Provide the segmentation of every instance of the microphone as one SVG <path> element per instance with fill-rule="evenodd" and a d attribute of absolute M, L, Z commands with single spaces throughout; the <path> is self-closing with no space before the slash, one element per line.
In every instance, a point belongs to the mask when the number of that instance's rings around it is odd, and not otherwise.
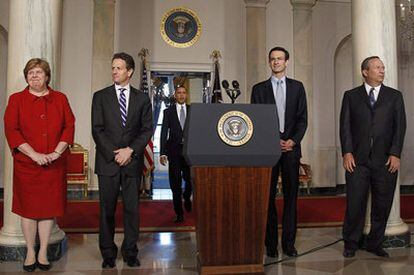
<path fill-rule="evenodd" d="M 223 88 L 226 90 L 229 88 L 229 84 L 227 80 L 223 80 L 222 83 Z"/>
<path fill-rule="evenodd" d="M 239 86 L 240 88 L 239 84 L 237 80 L 233 80 L 232 83 L 233 88 L 237 90 L 239 90 Z"/>

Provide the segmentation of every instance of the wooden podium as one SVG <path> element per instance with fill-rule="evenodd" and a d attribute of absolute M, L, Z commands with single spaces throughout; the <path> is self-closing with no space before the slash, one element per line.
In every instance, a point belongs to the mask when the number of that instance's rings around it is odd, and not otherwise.
<path fill-rule="evenodd" d="M 191 167 L 194 187 L 194 208 L 196 215 L 196 234 L 198 253 L 198 269 L 201 274 L 264 274 L 263 260 L 268 201 L 272 167 L 276 164 L 280 156 L 278 133 L 275 107 L 270 105 L 220 104 L 192 104 L 188 115 L 187 126 L 185 130 L 184 154 Z M 253 135 L 248 142 L 240 146 L 230 146 L 221 139 L 218 133 L 218 122 L 223 115 L 232 111 L 242 112 L 250 118 L 253 126 Z"/>

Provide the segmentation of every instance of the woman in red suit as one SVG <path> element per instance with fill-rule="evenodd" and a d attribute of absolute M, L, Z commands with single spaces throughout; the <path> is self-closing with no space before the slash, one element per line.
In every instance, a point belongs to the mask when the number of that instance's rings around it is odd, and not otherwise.
<path fill-rule="evenodd" d="M 47 247 L 55 217 L 62 216 L 66 205 L 66 157 L 68 153 L 67 146 L 73 143 L 75 119 L 65 95 L 48 87 L 51 76 L 50 66 L 47 61 L 37 58 L 28 61 L 24 69 L 24 76 L 28 85 L 23 91 L 11 94 L 4 116 L 5 134 L 13 156 L 13 194 L 12 211 L 21 217 L 22 230 L 26 241 L 27 249 L 26 258 L 23 265 L 23 269 L 30 272 L 36 269 L 49 270 L 51 266 L 47 258 Z M 40 249 L 36 260 L 35 239 L 38 232 L 40 243 Z"/>

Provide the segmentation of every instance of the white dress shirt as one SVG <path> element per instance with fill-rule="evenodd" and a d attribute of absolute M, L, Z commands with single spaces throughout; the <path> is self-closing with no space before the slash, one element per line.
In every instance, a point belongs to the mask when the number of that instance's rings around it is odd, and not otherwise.
<path fill-rule="evenodd" d="M 373 90 L 375 101 L 377 101 L 379 93 L 381 86 L 382 85 L 380 85 L 376 87 L 372 87 L 366 83 L 364 83 L 365 88 L 368 96 L 369 98 L 369 95 L 371 88 L 374 88 L 374 92 Z"/>
<path fill-rule="evenodd" d="M 177 101 L 176 106 L 177 114 L 179 119 L 180 119 L 180 115 L 181 107 L 182 106 L 184 107 L 184 111 L 185 117 L 186 119 L 187 113 L 186 106 L 185 102 L 184 104 L 179 104 Z"/>
<path fill-rule="evenodd" d="M 118 102 L 119 102 L 120 97 L 120 93 L 121 93 L 119 89 L 122 88 L 127 89 L 124 92 L 126 99 L 126 110 L 128 115 L 129 98 L 130 92 L 130 84 L 128 83 L 127 85 L 123 87 L 119 85 L 115 84 L 116 94 L 117 94 Z"/>

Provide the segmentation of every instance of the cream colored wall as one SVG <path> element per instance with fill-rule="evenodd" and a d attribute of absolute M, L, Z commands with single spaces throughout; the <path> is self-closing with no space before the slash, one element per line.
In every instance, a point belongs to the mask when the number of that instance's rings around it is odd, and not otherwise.
<path fill-rule="evenodd" d="M 0 25 L 4 27 L 7 31 L 8 30 L 9 10 L 9 1 L 11 0 L 0 0 Z"/>
<path fill-rule="evenodd" d="M 6 143 L 4 135 L 3 119 L 4 110 L 7 102 L 6 93 L 7 66 L 7 40 L 8 22 L 9 0 L 0 0 L 0 116 L 1 120 L 0 127 L 0 188 L 4 187 L 3 186 L 3 167 L 4 163 L 3 161 L 6 147 Z"/>
<path fill-rule="evenodd" d="M 351 5 L 350 1 L 346 2 L 328 1 L 318 2 L 313 9 L 313 62 L 314 73 L 313 76 L 313 96 L 314 116 L 313 127 L 314 153 L 313 182 L 313 186 L 324 187 L 333 187 L 337 184 L 336 179 L 337 168 L 336 167 L 336 152 L 337 142 L 335 138 L 337 134 L 336 122 L 335 99 L 335 71 L 334 64 L 336 51 L 342 40 L 351 33 Z M 348 83 L 347 88 L 352 88 L 352 78 L 347 80 L 347 74 L 338 76 L 340 83 Z"/>
<path fill-rule="evenodd" d="M 206 1 L 202 0 L 182 1 L 175 0 L 165 1 L 124 0 L 117 2 L 115 47 L 120 51 L 126 51 L 133 55 L 138 62 L 137 53 L 143 47 L 148 48 L 150 53 L 148 60 L 152 69 L 163 70 L 212 71 L 210 55 L 212 51 L 216 49 L 220 51 L 223 57 L 220 61 L 221 66 L 220 79 L 238 79 L 243 89 L 245 85 L 245 54 L 244 13 L 245 9 L 244 2 L 239 0 L 212 0 Z M 160 25 L 163 15 L 170 9 L 184 6 L 194 11 L 200 19 L 202 26 L 201 36 L 196 44 L 187 48 L 175 48 L 168 45 L 162 38 L 160 32 Z M 132 82 L 137 87 L 139 83 L 139 67 L 137 73 Z"/>
<path fill-rule="evenodd" d="M 293 36 L 293 17 L 292 6 L 289 0 L 284 1 L 272 0 L 267 4 L 266 15 L 266 22 L 267 26 L 266 31 L 266 44 L 267 52 L 272 48 L 276 46 L 280 46 L 285 48 L 289 51 L 290 55 L 290 59 L 288 64 L 287 75 L 294 78 L 294 67 Z M 269 78 L 271 73 L 271 72 L 268 66 L 267 69 Z M 268 56 L 264 56 L 265 60 L 267 65 Z"/>
<path fill-rule="evenodd" d="M 4 159 L 5 151 L 8 151 L 6 141 L 4 135 L 4 126 L 2 118 L 3 118 L 4 112 L 6 106 L 7 98 L 6 88 L 7 72 L 7 32 L 0 24 L 0 119 L 1 117 L 0 124 L 0 188 L 3 187 L 3 171 Z"/>
<path fill-rule="evenodd" d="M 398 69 L 398 77 L 399 89 L 403 94 L 407 119 L 407 128 L 401 162 L 401 166 L 400 181 L 402 185 L 414 185 L 414 172 L 412 166 L 414 162 L 414 126 L 413 128 L 414 117 L 414 58 L 413 54 L 414 50 L 414 45 L 413 41 L 402 40 L 398 35 L 398 60 L 399 64 Z M 397 23 L 397 33 L 400 26 Z"/>
<path fill-rule="evenodd" d="M 334 67 L 334 95 L 335 125 L 334 129 L 335 131 L 336 151 L 336 184 L 345 184 L 345 171 L 342 165 L 342 153 L 340 144 L 339 131 L 339 127 L 340 111 L 344 92 L 352 88 L 353 78 L 353 69 L 352 58 L 352 43 L 351 34 L 342 40 L 338 46 L 335 54 Z M 335 172 L 333 169 L 332 172 Z"/>
<path fill-rule="evenodd" d="M 91 88 L 92 52 L 92 34 L 93 12 L 93 0 L 71 0 L 69 1 L 63 1 L 62 36 L 61 65 L 61 74 L 60 89 L 67 95 L 76 118 L 76 122 L 75 141 L 89 150 L 93 144 L 90 144 L 91 129 L 90 118 L 92 93 Z"/>
<path fill-rule="evenodd" d="M 213 49 L 220 50 L 223 57 L 220 61 L 221 67 L 221 79 L 239 80 L 245 96 L 246 63 L 245 6 L 244 0 L 185 0 L 155 1 L 135 0 L 117 0 L 115 8 L 115 51 L 125 51 L 133 55 L 137 63 L 137 71 L 131 84 L 139 87 L 140 63 L 136 53 L 143 47 L 149 48 L 150 54 L 149 61 L 153 68 L 177 70 L 212 70 L 210 54 Z M 342 91 L 352 87 L 348 69 L 351 49 L 340 42 L 351 33 L 351 7 L 350 0 L 330 1 L 331 0 L 318 1 L 313 10 L 313 58 L 314 62 L 313 91 L 314 120 L 313 125 L 315 157 L 314 178 L 313 185 L 323 187 L 334 186 L 338 183 L 337 178 L 341 172 L 340 161 L 336 155 L 337 147 L 338 113 Z M 92 148 L 90 126 L 92 54 L 93 14 L 93 0 L 72 0 L 63 2 L 61 68 L 60 89 L 67 94 L 77 119 L 75 140 L 88 149 Z M 186 6 L 197 13 L 202 23 L 202 34 L 199 41 L 193 47 L 182 49 L 172 48 L 163 41 L 160 34 L 160 21 L 165 12 L 177 6 Z M 414 84 L 414 59 L 410 56 L 413 50 L 411 43 L 399 42 L 399 86 L 404 93 L 408 122 L 406 141 L 403 156 L 401 179 L 402 184 L 414 184 L 414 174 L 408 165 L 414 161 L 414 142 L 410 138 L 414 131 L 411 126 L 414 117 L 412 88 Z M 292 7 L 289 0 L 282 1 L 270 0 L 266 12 L 266 46 L 267 50 L 277 45 L 285 47 L 291 52 L 291 58 L 288 68 L 288 75 L 294 78 L 293 27 Z M 0 25 L 8 29 L 8 0 L 0 0 Z M 6 74 L 0 70 L 0 81 L 5 84 Z M 242 96 L 238 102 L 249 102 L 247 98 Z M 335 70 L 335 58 L 339 56 L 338 62 Z M 5 100 L 0 97 L 1 103 L 5 105 Z M 5 149 L 0 148 L 1 157 Z M 3 133 L 0 141 L 5 142 Z"/>

